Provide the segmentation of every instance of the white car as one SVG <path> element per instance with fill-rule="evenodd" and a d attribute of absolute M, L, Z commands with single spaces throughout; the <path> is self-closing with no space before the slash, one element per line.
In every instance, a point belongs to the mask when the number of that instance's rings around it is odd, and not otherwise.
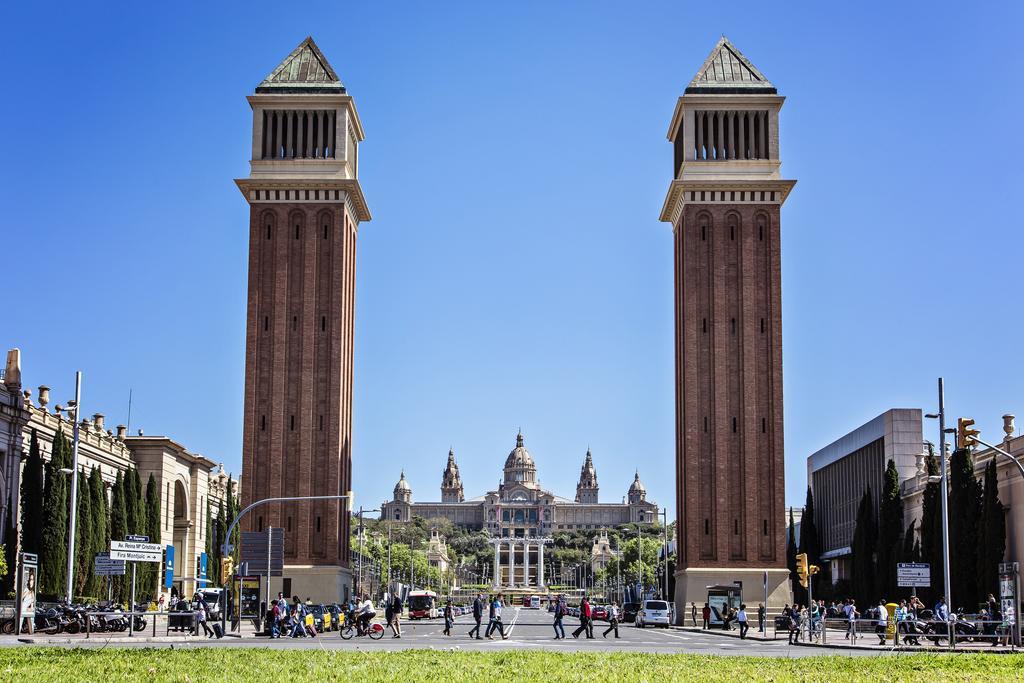
<path fill-rule="evenodd" d="M 649 625 L 654 626 L 658 626 L 669 627 L 671 620 L 669 606 L 666 600 L 646 600 L 637 614 L 635 622 L 636 627 L 643 628 Z"/>

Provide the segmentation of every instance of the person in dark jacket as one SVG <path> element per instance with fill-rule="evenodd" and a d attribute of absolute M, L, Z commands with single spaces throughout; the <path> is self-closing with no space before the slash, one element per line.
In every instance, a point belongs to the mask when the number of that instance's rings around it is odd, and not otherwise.
<path fill-rule="evenodd" d="M 400 595 L 396 593 L 391 600 L 390 604 L 392 615 L 391 627 L 394 633 L 393 638 L 400 638 L 401 636 L 400 618 L 403 608 L 403 603 Z"/>
<path fill-rule="evenodd" d="M 566 612 L 566 606 L 563 598 L 560 596 L 555 599 L 553 614 L 554 616 L 553 627 L 555 631 L 555 639 L 565 639 L 566 636 L 563 624 L 563 619 Z"/>
<path fill-rule="evenodd" d="M 710 627 L 711 611 L 709 604 L 706 602 L 702 610 L 702 614 L 703 624 L 702 629 L 706 630 Z"/>
<path fill-rule="evenodd" d="M 454 622 L 454 610 L 451 599 L 448 599 L 444 608 L 443 614 L 444 618 L 445 626 L 443 634 L 450 637 L 451 635 L 451 628 Z"/>
<path fill-rule="evenodd" d="M 474 600 L 472 606 L 472 615 L 475 622 L 474 628 L 469 632 L 469 636 L 473 638 L 475 633 L 475 639 L 482 639 L 480 632 L 481 624 L 483 613 L 483 598 L 482 594 L 478 594 Z"/>

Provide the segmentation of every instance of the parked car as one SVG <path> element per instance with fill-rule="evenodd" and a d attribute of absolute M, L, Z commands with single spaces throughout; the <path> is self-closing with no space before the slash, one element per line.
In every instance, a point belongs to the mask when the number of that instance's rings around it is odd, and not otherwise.
<path fill-rule="evenodd" d="M 637 614 L 641 606 L 639 602 L 628 602 L 623 605 L 621 612 L 621 619 L 623 623 L 631 622 L 635 622 Z"/>
<path fill-rule="evenodd" d="M 635 624 L 638 628 L 643 628 L 649 625 L 654 626 L 661 626 L 668 628 L 671 622 L 670 610 L 667 601 L 661 600 L 645 600 L 641 609 L 636 613 Z"/>

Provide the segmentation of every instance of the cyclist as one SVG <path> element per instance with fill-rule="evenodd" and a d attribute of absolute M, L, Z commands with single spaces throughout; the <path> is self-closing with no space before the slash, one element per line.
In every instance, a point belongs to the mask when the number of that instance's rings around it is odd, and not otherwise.
<path fill-rule="evenodd" d="M 364 595 L 362 600 L 359 605 L 358 610 L 358 634 L 364 635 L 370 622 L 376 613 L 371 599 L 368 595 Z"/>

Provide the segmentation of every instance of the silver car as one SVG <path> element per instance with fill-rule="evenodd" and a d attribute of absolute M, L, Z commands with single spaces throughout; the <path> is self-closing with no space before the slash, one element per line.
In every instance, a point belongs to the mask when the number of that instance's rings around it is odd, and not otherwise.
<path fill-rule="evenodd" d="M 671 618 L 669 608 L 667 601 L 661 600 L 646 600 L 637 614 L 635 624 L 638 628 L 643 628 L 649 625 L 654 626 L 662 626 L 667 628 L 671 622 Z"/>

